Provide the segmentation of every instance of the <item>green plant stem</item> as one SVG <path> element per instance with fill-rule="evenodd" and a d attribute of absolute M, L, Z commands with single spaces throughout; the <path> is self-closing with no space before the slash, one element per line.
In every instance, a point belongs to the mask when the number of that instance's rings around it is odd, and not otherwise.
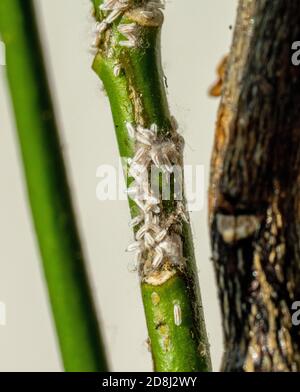
<path fill-rule="evenodd" d="M 135 150 L 134 142 L 128 137 L 126 122 L 138 124 L 148 127 L 153 123 L 157 124 L 161 134 L 168 138 L 171 133 L 172 123 L 163 82 L 163 77 L 160 54 L 160 26 L 145 26 L 141 27 L 140 45 L 134 48 L 119 48 L 118 43 L 120 36 L 116 27 L 120 23 L 132 23 L 130 13 L 126 13 L 114 23 L 105 34 L 94 61 L 93 69 L 102 80 L 110 102 L 121 157 L 133 157 Z M 183 232 L 181 237 L 186 265 L 184 269 L 176 268 L 170 278 L 164 279 L 162 284 L 152 284 L 146 279 L 141 279 L 141 289 L 155 371 L 207 371 L 211 369 L 209 350 L 200 296 L 191 232 L 189 224 L 183 223 Z M 179 326 L 174 323 L 174 304 L 180 304 L 182 316 L 182 322 Z M 163 201 L 163 208 L 165 212 L 171 213 L 174 208 L 174 201 Z M 98 20 L 102 17 L 99 7 L 101 0 L 94 0 L 95 15 Z M 118 78 L 114 74 L 114 67 L 117 63 L 122 65 L 122 70 Z M 137 216 L 137 206 L 130 200 L 131 216 Z M 135 1 L 135 5 L 144 5 L 146 1 Z"/>
<path fill-rule="evenodd" d="M 0 31 L 6 46 L 7 73 L 15 114 L 26 179 L 28 193 L 47 283 L 64 365 L 66 371 L 106 371 L 107 365 L 95 311 L 84 265 L 83 255 L 76 226 L 56 124 L 45 71 L 32 2 L 28 0 L 0 0 Z"/>

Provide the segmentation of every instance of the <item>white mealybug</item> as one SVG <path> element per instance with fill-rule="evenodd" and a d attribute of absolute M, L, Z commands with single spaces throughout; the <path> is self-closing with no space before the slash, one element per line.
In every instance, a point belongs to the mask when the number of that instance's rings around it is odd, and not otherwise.
<path fill-rule="evenodd" d="M 179 304 L 174 304 L 173 310 L 174 318 L 174 322 L 176 326 L 180 326 L 182 322 L 182 315 L 181 308 Z"/>
<path fill-rule="evenodd" d="M 150 233 L 146 232 L 144 236 L 145 246 L 148 248 L 153 248 L 155 245 L 155 241 L 153 237 L 152 237 Z"/>
<path fill-rule="evenodd" d="M 99 7 L 100 10 L 105 11 L 110 11 L 112 10 L 117 6 L 118 0 L 105 0 Z"/>
<path fill-rule="evenodd" d="M 182 202 L 178 202 L 177 206 L 177 210 L 178 216 L 180 216 L 185 223 L 189 223 L 189 220 L 187 212 L 186 212 L 184 204 Z"/>
<path fill-rule="evenodd" d="M 136 32 L 137 26 L 135 23 L 130 23 L 126 24 L 120 24 L 118 27 L 119 32 L 125 36 L 133 37 L 135 32 Z"/>
<path fill-rule="evenodd" d="M 119 24 L 118 29 L 118 31 L 128 40 L 119 41 L 119 45 L 122 46 L 126 47 L 131 48 L 136 46 L 137 38 L 137 30 L 138 32 L 137 26 L 135 23 L 132 23 L 128 24 Z"/>
<path fill-rule="evenodd" d="M 165 237 L 167 235 L 167 231 L 166 229 L 162 229 L 157 235 L 155 238 L 155 241 L 158 243 L 162 241 Z"/>
<path fill-rule="evenodd" d="M 152 123 L 150 129 L 152 133 L 156 136 L 157 136 L 158 129 L 157 124 L 153 123 L 153 125 Z"/>
<path fill-rule="evenodd" d="M 143 225 L 137 232 L 136 235 L 136 239 L 139 240 L 143 238 L 148 229 L 147 225 Z"/>
<path fill-rule="evenodd" d="M 156 135 L 155 131 L 151 128 L 149 129 L 142 127 L 138 125 L 137 127 L 137 131 L 142 135 L 147 138 L 152 142 Z"/>
<path fill-rule="evenodd" d="M 147 212 L 149 213 L 145 214 L 144 218 L 145 220 L 145 224 L 149 224 L 147 225 L 154 223 L 152 224 L 156 224 L 153 222 L 153 213 L 151 212 Z"/>
<path fill-rule="evenodd" d="M 120 15 L 121 17 L 122 11 L 123 10 L 117 9 L 114 10 L 109 14 L 105 20 L 106 23 L 109 24 L 113 23 Z"/>
<path fill-rule="evenodd" d="M 125 10 L 129 5 L 130 4 L 130 0 L 106 0 L 99 6 L 100 10 L 105 11 L 111 11 L 117 9 L 121 10 Z"/>
<path fill-rule="evenodd" d="M 123 47 L 132 48 L 136 47 L 135 46 L 135 42 L 130 40 L 121 40 L 123 41 L 119 41 L 119 45 Z"/>
<path fill-rule="evenodd" d="M 140 164 L 145 164 L 143 163 L 147 162 L 146 155 L 148 153 L 148 149 L 144 148 L 145 147 L 140 147 L 137 151 L 133 159 L 136 163 L 137 162 L 141 161 Z"/>
<path fill-rule="evenodd" d="M 145 214 L 146 213 L 147 213 L 151 211 L 156 214 L 159 214 L 160 213 L 160 209 L 157 205 L 152 203 L 147 200 L 145 204 L 143 206 Z"/>
<path fill-rule="evenodd" d="M 161 167 L 163 163 L 162 162 L 162 158 L 160 154 L 160 151 L 157 150 L 157 148 L 152 148 L 150 152 L 150 156 L 154 164 L 157 168 L 159 168 Z"/>
<path fill-rule="evenodd" d="M 149 230 L 151 230 L 156 236 L 161 232 L 161 228 L 156 224 L 155 224 L 152 222 L 148 224 Z"/>
<path fill-rule="evenodd" d="M 97 22 L 95 27 L 96 31 L 97 32 L 101 34 L 102 33 L 107 29 L 108 25 L 108 24 L 105 20 L 101 22 Z"/>
<path fill-rule="evenodd" d="M 128 252 L 131 252 L 136 251 L 141 249 L 141 243 L 140 241 L 136 241 L 132 243 L 127 247 L 126 251 Z"/>
<path fill-rule="evenodd" d="M 143 216 L 141 215 L 140 215 L 136 217 L 131 220 L 129 224 L 129 227 L 133 228 L 140 224 L 143 220 Z"/>
<path fill-rule="evenodd" d="M 162 158 L 164 162 L 164 166 L 169 173 L 172 173 L 173 171 L 173 167 L 171 163 L 167 154 L 163 154 Z"/>
<path fill-rule="evenodd" d="M 163 260 L 164 256 L 163 250 L 158 246 L 155 249 L 155 255 L 152 262 L 152 267 L 155 269 L 157 269 L 161 264 Z"/>
<path fill-rule="evenodd" d="M 116 64 L 113 69 L 114 76 L 116 77 L 120 76 L 121 70 L 122 68 L 120 64 Z"/>
<path fill-rule="evenodd" d="M 160 220 L 158 215 L 154 215 L 152 219 L 153 224 L 158 225 L 159 225 L 159 220 Z"/>
<path fill-rule="evenodd" d="M 136 136 L 137 141 L 143 144 L 145 144 L 149 146 L 151 146 L 151 142 L 150 138 L 140 133 L 139 132 Z"/>

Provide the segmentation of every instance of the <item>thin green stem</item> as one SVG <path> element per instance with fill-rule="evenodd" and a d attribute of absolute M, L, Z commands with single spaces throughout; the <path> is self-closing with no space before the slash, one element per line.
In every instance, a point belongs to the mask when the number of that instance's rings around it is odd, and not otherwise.
<path fill-rule="evenodd" d="M 110 102 L 121 157 L 133 158 L 138 144 L 129 137 L 126 124 L 130 123 L 148 128 L 154 123 L 158 128 L 158 136 L 162 141 L 167 142 L 174 138 L 174 125 L 169 111 L 163 79 L 160 54 L 160 31 L 163 18 L 159 11 L 154 19 L 144 18 L 138 7 L 147 6 L 147 0 L 131 1 L 131 7 L 102 33 L 93 66 L 94 70 L 102 80 Z M 180 237 L 185 263 L 181 265 L 174 265 L 165 259 L 163 265 L 154 271 L 145 267 L 151 257 L 150 251 L 143 264 L 140 268 L 141 289 L 155 371 L 207 371 L 211 369 L 209 350 L 200 296 L 190 225 L 180 220 L 181 233 Z M 117 26 L 133 23 L 138 26 L 138 44 L 131 48 L 121 46 L 119 41 L 124 39 Z M 162 220 L 176 214 L 176 201 L 172 199 L 160 202 L 161 212 L 160 216 Z M 96 20 L 101 21 L 107 14 L 99 11 L 99 6 L 104 1 L 94 0 Z M 139 213 L 139 207 L 130 199 L 131 216 L 136 217 Z M 116 66 L 122 69 L 116 74 Z"/>
<path fill-rule="evenodd" d="M 32 0 L 0 0 L 0 31 L 6 46 L 7 74 L 14 108 L 19 139 L 25 172 L 27 188 L 47 283 L 64 365 L 66 371 L 103 371 L 107 369 L 106 361 L 96 315 L 85 269 L 83 255 L 76 226 L 66 174 L 43 60 L 33 8 Z"/>

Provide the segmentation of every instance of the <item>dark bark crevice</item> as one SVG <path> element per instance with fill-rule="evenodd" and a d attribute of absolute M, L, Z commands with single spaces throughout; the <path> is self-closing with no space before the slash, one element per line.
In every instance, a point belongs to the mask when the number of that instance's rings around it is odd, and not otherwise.
<path fill-rule="evenodd" d="M 300 371 L 300 328 L 292 325 L 291 308 L 293 301 L 300 300 L 300 193 L 299 189 L 300 149 L 300 68 L 291 64 L 291 44 L 300 39 L 300 8 L 298 2 L 293 0 L 240 0 L 237 23 L 232 48 L 229 57 L 221 104 L 219 110 L 215 144 L 213 154 L 210 193 L 210 218 L 212 247 L 223 317 L 225 348 L 223 371 Z"/>

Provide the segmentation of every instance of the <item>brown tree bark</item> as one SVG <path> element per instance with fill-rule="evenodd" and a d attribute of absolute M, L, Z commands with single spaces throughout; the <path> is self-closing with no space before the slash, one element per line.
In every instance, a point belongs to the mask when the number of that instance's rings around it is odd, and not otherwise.
<path fill-rule="evenodd" d="M 300 40 L 300 3 L 294 0 L 240 0 L 232 47 L 228 60 L 218 117 L 214 149 L 212 158 L 210 192 L 209 191 L 211 241 L 223 318 L 225 349 L 222 371 L 300 371 L 300 336 L 299 327 L 292 324 L 292 303 L 300 298 L 300 91 L 300 68 L 291 64 L 291 46 L 294 41 Z"/>

